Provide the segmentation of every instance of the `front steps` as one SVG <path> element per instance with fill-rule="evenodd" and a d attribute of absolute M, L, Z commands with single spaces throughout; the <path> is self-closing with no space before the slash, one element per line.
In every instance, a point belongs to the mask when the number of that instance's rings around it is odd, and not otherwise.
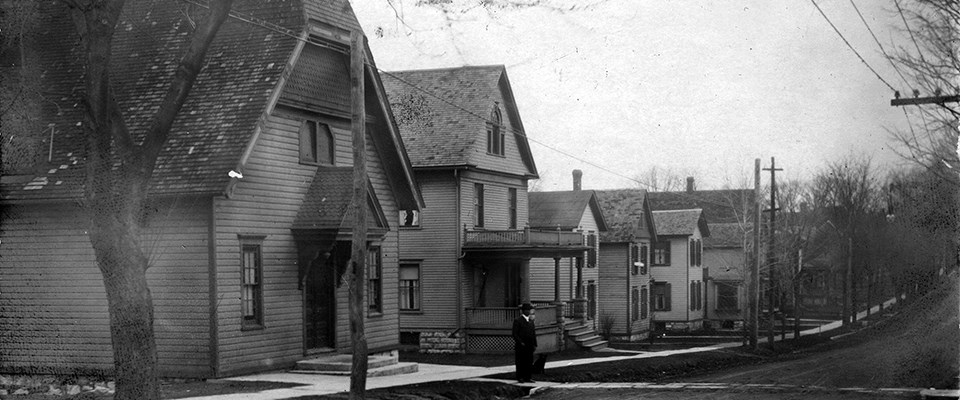
<path fill-rule="evenodd" d="M 352 364 L 352 354 L 329 354 L 298 361 L 295 368 L 292 372 L 307 374 L 342 375 L 350 375 Z M 386 354 L 368 356 L 367 377 L 388 376 L 418 372 L 418 363 L 399 362 L 398 352 L 394 352 Z"/>
<path fill-rule="evenodd" d="M 601 338 L 586 321 L 569 321 L 564 324 L 565 335 L 566 339 L 573 342 L 582 349 L 593 351 L 602 351 L 608 348 L 608 342 Z"/>

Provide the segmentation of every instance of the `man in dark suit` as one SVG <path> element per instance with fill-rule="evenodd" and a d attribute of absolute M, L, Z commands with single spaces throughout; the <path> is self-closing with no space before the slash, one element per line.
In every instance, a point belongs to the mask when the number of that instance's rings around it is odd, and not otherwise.
<path fill-rule="evenodd" d="M 532 304 L 528 303 L 523 303 L 520 308 L 522 314 L 513 321 L 512 334 L 515 344 L 515 354 L 516 374 L 517 380 L 521 383 L 534 382 L 531 378 L 534 352 L 537 346 L 537 340 L 534 322 L 532 317 L 534 312 Z"/>

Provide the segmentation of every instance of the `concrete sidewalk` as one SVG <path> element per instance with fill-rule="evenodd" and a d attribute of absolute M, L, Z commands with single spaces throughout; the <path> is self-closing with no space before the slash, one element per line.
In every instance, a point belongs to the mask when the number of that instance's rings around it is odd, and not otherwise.
<path fill-rule="evenodd" d="M 197 397 L 191 397 L 192 400 L 236 400 L 245 399 L 268 400 L 286 399 L 303 396 L 331 394 L 349 391 L 350 376 L 306 374 L 278 371 L 223 379 L 229 381 L 261 381 L 293 383 L 303 385 L 291 388 L 267 390 L 255 393 L 242 393 Z M 366 386 L 367 390 L 439 381 L 475 379 L 498 374 L 514 372 L 514 366 L 484 367 L 421 364 L 417 373 L 377 377 L 368 377 Z M 674 350 L 651 352 L 620 351 L 623 355 L 555 361 L 546 363 L 545 368 L 550 369 L 563 367 L 643 358 L 666 357 L 674 355 L 709 351 L 743 346 L 739 341 L 714 345 Z M 842 327 L 841 321 L 835 321 L 828 324 L 801 332 L 801 336 L 827 332 Z M 897 302 L 895 298 L 884 303 L 886 308 Z M 584 386 L 604 386 L 599 383 L 579 383 Z M 541 382 L 537 386 L 552 386 L 558 383 Z M 867 311 L 858 313 L 858 318 L 866 317 Z M 879 307 L 872 307 L 871 312 L 878 313 Z M 792 332 L 786 335 L 787 339 L 793 337 Z M 503 382 L 516 383 L 512 380 L 500 380 Z M 760 338 L 761 342 L 766 342 L 765 338 Z M 776 340 L 780 340 L 778 334 Z"/>

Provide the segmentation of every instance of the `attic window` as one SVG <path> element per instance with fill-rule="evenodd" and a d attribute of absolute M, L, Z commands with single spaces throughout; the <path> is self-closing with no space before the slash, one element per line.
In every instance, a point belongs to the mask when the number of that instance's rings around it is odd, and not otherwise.
<path fill-rule="evenodd" d="M 313 164 L 334 165 L 334 144 L 333 137 L 328 125 L 311 120 L 303 120 L 300 129 L 300 159 L 301 163 Z"/>
<path fill-rule="evenodd" d="M 502 123 L 502 115 L 498 103 L 493 107 L 487 126 L 487 149 L 488 153 L 501 156 L 505 154 L 504 150 L 505 144 L 505 140 Z"/>

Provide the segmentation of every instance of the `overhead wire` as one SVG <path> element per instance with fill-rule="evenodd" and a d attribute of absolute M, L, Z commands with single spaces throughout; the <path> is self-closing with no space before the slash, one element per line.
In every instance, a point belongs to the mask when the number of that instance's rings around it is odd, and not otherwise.
<path fill-rule="evenodd" d="M 263 28 L 309 44 L 330 48 L 330 45 L 320 39 L 314 39 L 309 35 L 299 35 L 290 30 L 278 25 L 231 9 L 228 17 Z M 654 185 L 625 175 L 596 163 L 582 158 L 530 137 L 526 133 L 509 126 L 503 126 L 508 131 L 560 154 L 618 177 L 623 178 L 654 190 Z M 483 121 L 489 121 L 489 119 L 470 110 L 454 102 L 396 76 L 396 75 L 382 69 L 371 63 L 364 61 L 366 65 L 375 69 L 379 72 L 399 81 L 429 96 L 445 103 Z M 728 204 L 711 201 L 700 197 L 695 197 L 683 191 L 667 192 L 691 197 L 698 202 L 717 205 L 726 207 Z M 179 0 L 183 2 L 201 7 L 208 8 L 210 7 L 195 0 Z"/>
<path fill-rule="evenodd" d="M 824 12 L 816 2 L 815 0 L 810 0 L 812 4 L 816 7 L 820 14 L 840 37 L 847 46 L 873 74 L 891 90 L 896 92 L 896 89 L 883 78 L 860 54 L 844 36 Z"/>
<path fill-rule="evenodd" d="M 881 43 L 869 25 L 861 12 L 855 3 L 854 0 L 850 0 L 850 2 L 856 12 L 866 28 L 880 49 L 881 52 L 884 56 L 889 62 L 904 83 L 908 86 L 910 86 L 910 84 L 904 76 L 898 67 L 893 61 L 890 55 L 889 56 Z"/>

